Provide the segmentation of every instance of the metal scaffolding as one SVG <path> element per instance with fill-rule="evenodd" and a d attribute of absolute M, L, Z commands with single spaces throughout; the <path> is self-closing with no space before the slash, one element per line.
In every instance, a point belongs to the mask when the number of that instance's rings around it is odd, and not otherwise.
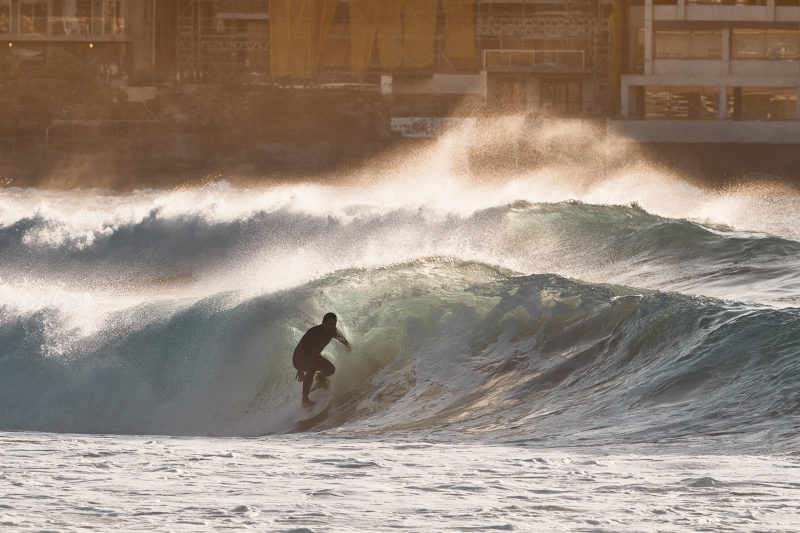
<path fill-rule="evenodd" d="M 246 76 L 267 76 L 269 67 L 268 0 L 179 0 L 177 7 L 177 66 L 178 80 L 187 82 L 213 81 L 226 78 Z"/>

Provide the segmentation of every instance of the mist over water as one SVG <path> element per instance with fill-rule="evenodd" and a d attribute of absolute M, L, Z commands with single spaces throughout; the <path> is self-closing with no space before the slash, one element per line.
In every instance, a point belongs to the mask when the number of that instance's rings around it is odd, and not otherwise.
<path fill-rule="evenodd" d="M 2 189 L 0 206 L 0 428 L 74 432 L 250 435 L 324 428 L 355 434 L 403 431 L 566 443 L 584 439 L 608 442 L 730 436 L 731 446 L 748 447 L 759 434 L 781 449 L 796 448 L 800 336 L 800 194 L 784 186 L 764 182 L 712 190 L 641 160 L 628 146 L 607 144 L 588 123 L 531 124 L 514 117 L 451 131 L 411 153 L 391 154 L 347 176 L 314 176 L 291 183 L 243 184 L 233 175 L 199 187 L 136 191 Z M 338 368 L 334 403 L 323 421 L 299 429 L 289 416 L 299 394 L 288 357 L 301 334 L 334 309 L 356 350 L 350 356 L 328 349 Z M 521 135 L 533 126 L 538 135 Z"/>

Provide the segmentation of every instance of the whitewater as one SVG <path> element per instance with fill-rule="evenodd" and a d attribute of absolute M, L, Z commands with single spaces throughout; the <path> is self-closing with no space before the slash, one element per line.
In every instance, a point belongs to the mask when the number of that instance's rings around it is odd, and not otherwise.
<path fill-rule="evenodd" d="M 201 186 L 164 191 L 0 189 L 0 440 L 2 444 L 0 526 L 13 530 L 70 530 L 463 531 L 797 531 L 800 511 L 800 195 L 795 188 L 759 181 L 710 191 L 668 171 L 641 164 L 590 177 L 581 166 L 560 164 L 486 177 L 463 171 L 463 138 L 453 134 L 412 157 L 363 169 L 346 178 L 319 175 L 289 183 L 234 185 L 222 175 Z M 323 353 L 337 365 L 330 408 L 311 420 L 297 422 L 300 392 L 290 360 L 295 343 L 330 310 L 338 314 L 340 328 L 354 346 L 350 353 L 334 342 Z"/>

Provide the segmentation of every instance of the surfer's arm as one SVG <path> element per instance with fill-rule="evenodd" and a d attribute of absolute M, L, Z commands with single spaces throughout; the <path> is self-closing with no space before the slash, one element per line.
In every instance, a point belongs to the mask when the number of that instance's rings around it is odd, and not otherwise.
<path fill-rule="evenodd" d="M 351 346 L 350 344 L 341 332 L 337 329 L 336 336 L 333 338 L 343 344 L 348 350 L 352 347 Z"/>

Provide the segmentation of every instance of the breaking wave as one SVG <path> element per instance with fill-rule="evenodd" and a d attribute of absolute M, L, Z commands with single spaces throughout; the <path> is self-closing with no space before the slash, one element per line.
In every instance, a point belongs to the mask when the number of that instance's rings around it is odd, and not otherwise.
<path fill-rule="evenodd" d="M 722 217 L 701 220 L 659 214 L 636 203 L 620 205 L 574 201 L 537 202 L 522 200 L 478 205 L 459 211 L 437 204 L 399 205 L 343 201 L 326 210 L 310 199 L 319 189 L 269 189 L 256 199 L 223 187 L 214 191 L 165 194 L 150 190 L 123 196 L 57 196 L 63 203 L 48 202 L 47 193 L 7 191 L 0 200 L 0 423 L 3 430 L 194 435 L 257 435 L 324 429 L 350 435 L 385 433 L 550 443 L 651 442 L 674 439 L 715 438 L 731 446 L 796 449 L 800 441 L 796 414 L 800 403 L 800 230 L 781 213 L 762 224 L 781 231 L 764 232 L 759 225 L 729 226 Z M 349 354 L 333 343 L 325 352 L 337 364 L 333 402 L 325 414 L 304 424 L 295 423 L 299 392 L 289 354 L 304 331 L 332 309 L 355 349 Z"/>

